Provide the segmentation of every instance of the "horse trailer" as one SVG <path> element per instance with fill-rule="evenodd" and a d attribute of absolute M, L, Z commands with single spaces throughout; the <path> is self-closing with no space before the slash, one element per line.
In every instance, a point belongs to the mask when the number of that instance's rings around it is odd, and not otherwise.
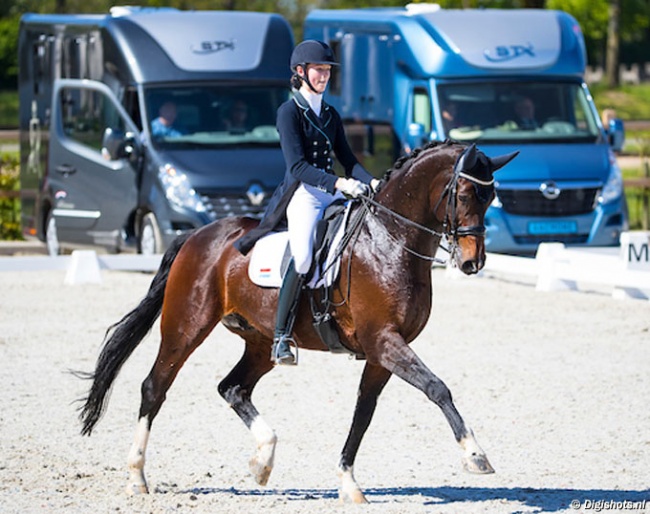
<path fill-rule="evenodd" d="M 247 12 L 181 11 L 170 8 L 113 7 L 108 15 L 53 15 L 25 14 L 21 19 L 19 41 L 19 75 L 22 218 L 23 234 L 45 241 L 51 254 L 59 253 L 61 247 L 91 246 L 104 248 L 109 252 L 131 251 L 161 253 L 177 235 L 221 217 L 235 215 L 260 216 L 268 198 L 284 175 L 284 163 L 275 126 L 276 108 L 289 97 L 289 61 L 294 42 L 289 23 L 277 14 Z M 226 122 L 230 112 L 242 111 L 247 123 L 237 127 Z M 163 112 L 173 111 L 173 130 L 157 119 Z"/>
<path fill-rule="evenodd" d="M 627 210 L 621 173 L 614 152 L 623 145 L 624 132 L 621 120 L 611 120 L 604 127 L 584 79 L 587 56 L 582 32 L 574 17 L 560 11 L 528 9 L 443 9 L 434 4 L 412 4 L 402 8 L 367 8 L 340 10 L 312 10 L 305 20 L 304 37 L 322 40 L 331 46 L 342 66 L 334 71 L 326 98 L 341 114 L 356 148 L 367 162 L 379 162 L 386 168 L 393 159 L 431 140 L 448 138 L 464 142 L 476 142 L 488 156 L 520 150 L 519 158 L 496 175 L 498 193 L 486 216 L 486 244 L 489 252 L 534 253 L 539 243 L 552 241 L 579 245 L 618 246 L 620 233 L 627 228 Z M 535 120 L 517 120 L 517 114 L 535 109 Z"/>

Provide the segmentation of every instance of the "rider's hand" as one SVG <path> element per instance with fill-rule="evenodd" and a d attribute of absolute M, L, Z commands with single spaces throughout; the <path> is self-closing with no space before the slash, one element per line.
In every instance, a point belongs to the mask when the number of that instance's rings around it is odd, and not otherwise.
<path fill-rule="evenodd" d="M 378 189 L 381 183 L 381 182 L 379 179 L 373 178 L 370 183 L 370 186 L 373 192 L 376 192 Z"/>
<path fill-rule="evenodd" d="M 368 185 L 360 181 L 353 178 L 339 178 L 336 183 L 336 188 L 343 192 L 345 194 L 354 198 L 363 195 L 367 195 L 369 191 Z"/>

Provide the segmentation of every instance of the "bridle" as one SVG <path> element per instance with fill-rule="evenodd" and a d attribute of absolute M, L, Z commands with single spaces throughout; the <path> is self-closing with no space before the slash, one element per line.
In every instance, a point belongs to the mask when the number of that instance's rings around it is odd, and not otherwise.
<path fill-rule="evenodd" d="M 376 211 L 371 208 L 385 212 L 402 223 L 413 227 L 434 237 L 445 238 L 450 243 L 450 248 L 440 245 L 449 255 L 450 260 L 452 260 L 459 246 L 459 239 L 463 237 L 472 236 L 484 239 L 486 232 L 485 225 L 458 226 L 456 217 L 457 209 L 457 202 L 458 180 L 462 178 L 472 183 L 476 189 L 478 198 L 485 195 L 478 195 L 479 188 L 494 188 L 494 177 L 487 181 L 478 178 L 464 171 L 465 157 L 472 147 L 468 147 L 457 159 L 452 177 L 445 187 L 434 209 L 437 212 L 443 200 L 447 199 L 442 225 L 442 231 L 429 228 L 397 213 L 391 209 L 376 201 L 371 195 L 359 197 L 366 213 L 372 216 L 376 216 Z M 388 236 L 397 244 L 409 253 L 421 259 L 444 264 L 445 261 L 436 257 L 422 254 L 408 247 L 396 237 L 387 231 Z"/>

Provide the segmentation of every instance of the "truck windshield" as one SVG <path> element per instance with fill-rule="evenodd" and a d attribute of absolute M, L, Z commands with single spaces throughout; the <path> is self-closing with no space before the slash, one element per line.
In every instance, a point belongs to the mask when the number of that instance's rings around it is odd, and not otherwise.
<path fill-rule="evenodd" d="M 541 141 L 560 142 L 594 142 L 599 136 L 599 128 L 586 91 L 580 84 L 570 83 L 485 82 L 481 83 L 446 84 L 437 86 L 444 133 L 450 138 L 462 141 L 515 142 L 537 142 Z"/>
<path fill-rule="evenodd" d="M 265 87 L 206 85 L 148 88 L 145 92 L 145 98 L 147 123 L 154 146 L 172 149 L 199 147 L 247 146 L 279 146 L 279 138 L 275 125 L 277 107 L 289 97 L 289 87 Z"/>

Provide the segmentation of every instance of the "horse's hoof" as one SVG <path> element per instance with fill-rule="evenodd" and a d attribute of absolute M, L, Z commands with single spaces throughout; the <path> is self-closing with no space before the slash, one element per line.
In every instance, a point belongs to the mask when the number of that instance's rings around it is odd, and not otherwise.
<path fill-rule="evenodd" d="M 341 481 L 341 484 L 339 488 L 339 503 L 343 504 L 347 503 L 358 504 L 366 504 L 368 502 L 354 479 L 352 467 L 347 466 L 339 468 L 338 474 Z"/>
<path fill-rule="evenodd" d="M 146 484 L 138 484 L 134 483 L 126 486 L 126 494 L 129 496 L 135 496 L 144 494 L 148 494 L 149 492 L 148 488 Z"/>
<path fill-rule="evenodd" d="M 255 480 L 259 485 L 264 486 L 266 485 L 269 479 L 273 467 L 266 465 L 261 465 L 257 459 L 258 458 L 252 458 L 249 462 L 249 466 L 250 470 L 253 475 Z"/>
<path fill-rule="evenodd" d="M 489 462 L 486 456 L 482 454 L 472 454 L 468 456 L 463 458 L 463 466 L 465 470 L 471 473 L 476 474 L 490 474 L 495 473 L 495 471 Z"/>
<path fill-rule="evenodd" d="M 368 502 L 363 493 L 358 489 L 346 492 L 341 489 L 339 492 L 339 503 L 344 504 L 367 504 Z"/>

